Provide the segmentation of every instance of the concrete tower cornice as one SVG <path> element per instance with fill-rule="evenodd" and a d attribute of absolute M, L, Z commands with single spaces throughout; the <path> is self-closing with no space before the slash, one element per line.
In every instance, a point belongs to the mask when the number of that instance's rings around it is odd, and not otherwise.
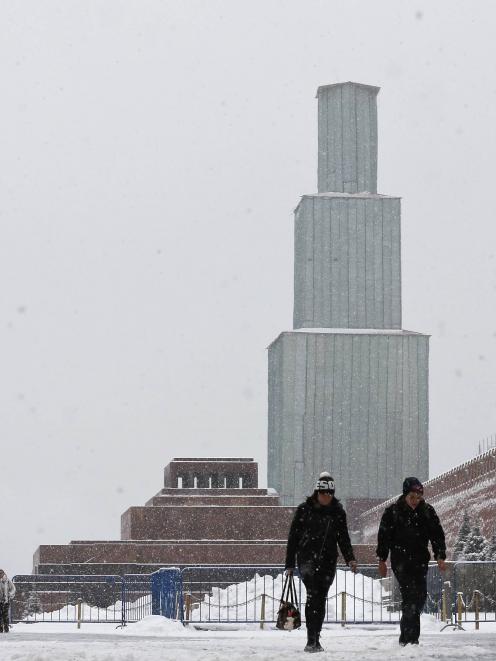
<path fill-rule="evenodd" d="M 368 85 L 363 83 L 359 83 L 351 81 L 347 81 L 339 83 L 335 83 L 319 86 L 316 93 L 316 98 L 318 98 L 320 92 L 327 89 L 340 87 L 349 86 L 366 89 L 378 94 L 381 88 L 376 86 Z"/>

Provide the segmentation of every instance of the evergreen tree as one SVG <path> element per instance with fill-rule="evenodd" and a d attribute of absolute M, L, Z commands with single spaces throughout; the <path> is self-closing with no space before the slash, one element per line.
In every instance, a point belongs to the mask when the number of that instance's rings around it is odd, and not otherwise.
<path fill-rule="evenodd" d="M 42 612 L 42 607 L 40 599 L 38 593 L 35 591 L 31 591 L 28 596 L 23 614 L 23 618 L 28 618 L 33 615 L 35 615 Z"/>
<path fill-rule="evenodd" d="M 459 531 L 457 539 L 453 548 L 453 558 L 456 560 L 464 560 L 464 551 L 467 540 L 471 532 L 471 523 L 467 508 L 466 510 L 465 508 L 462 524 Z"/>
<path fill-rule="evenodd" d="M 463 555 L 465 560 L 470 561 L 480 561 L 485 559 L 486 553 L 487 542 L 481 532 L 479 523 L 476 522 L 471 531 L 467 539 L 464 549 Z"/>
<path fill-rule="evenodd" d="M 485 559 L 489 561 L 496 561 L 496 532 L 494 532 L 487 542 L 485 553 Z"/>

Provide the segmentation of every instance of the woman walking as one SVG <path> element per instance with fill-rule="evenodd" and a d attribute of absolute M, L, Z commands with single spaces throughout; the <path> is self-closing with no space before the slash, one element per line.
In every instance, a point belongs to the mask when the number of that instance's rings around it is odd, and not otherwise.
<path fill-rule="evenodd" d="M 338 546 L 346 562 L 354 573 L 358 570 L 349 536 L 345 512 L 339 500 L 335 498 L 335 482 L 329 473 L 323 472 L 319 477 L 312 495 L 299 505 L 294 515 L 289 534 L 285 566 L 288 574 L 292 574 L 297 565 L 307 593 L 305 612 L 308 639 L 305 652 L 323 652 L 319 638 L 325 615 L 327 594 L 335 576 L 338 552 Z"/>

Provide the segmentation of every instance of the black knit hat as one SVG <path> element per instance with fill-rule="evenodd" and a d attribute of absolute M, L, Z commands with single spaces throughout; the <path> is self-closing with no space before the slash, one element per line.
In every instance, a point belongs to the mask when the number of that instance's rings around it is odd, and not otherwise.
<path fill-rule="evenodd" d="M 319 476 L 315 486 L 315 491 L 317 492 L 328 493 L 333 495 L 335 492 L 335 485 L 333 477 L 327 472 L 322 472 Z"/>
<path fill-rule="evenodd" d="M 406 477 L 403 483 L 403 495 L 406 495 L 411 492 L 420 493 L 418 494 L 423 495 L 424 489 L 422 483 L 415 477 Z"/>

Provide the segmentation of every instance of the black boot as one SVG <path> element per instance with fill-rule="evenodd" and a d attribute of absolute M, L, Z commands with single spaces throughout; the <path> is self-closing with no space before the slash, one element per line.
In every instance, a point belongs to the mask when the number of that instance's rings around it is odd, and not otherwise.
<path fill-rule="evenodd" d="M 319 639 L 319 633 L 312 632 L 307 630 L 307 644 L 303 651 L 311 653 L 323 652 L 324 651 L 320 644 Z"/>
<path fill-rule="evenodd" d="M 305 652 L 314 652 L 316 651 L 315 647 L 317 638 L 315 632 L 311 631 L 312 630 L 307 630 L 307 643 L 304 649 Z"/>

